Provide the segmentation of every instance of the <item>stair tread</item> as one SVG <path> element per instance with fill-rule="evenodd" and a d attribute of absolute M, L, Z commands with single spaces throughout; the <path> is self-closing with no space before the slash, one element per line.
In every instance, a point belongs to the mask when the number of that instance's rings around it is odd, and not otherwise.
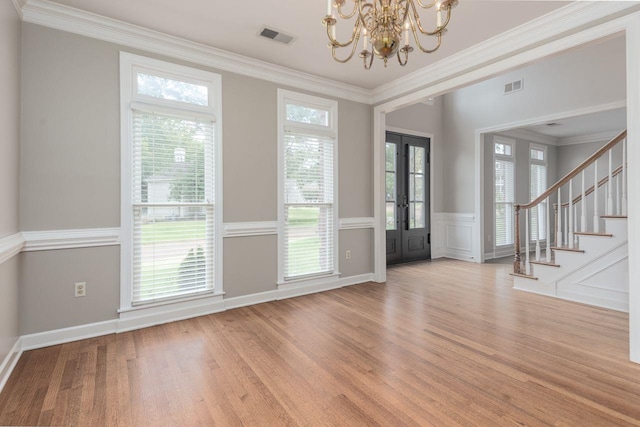
<path fill-rule="evenodd" d="M 517 273 L 508 273 L 512 276 L 525 278 L 533 280 L 538 280 L 538 278 L 534 276 L 525 274 Z"/>
<path fill-rule="evenodd" d="M 553 267 L 560 267 L 560 265 L 553 262 L 539 261 L 530 261 L 531 264 L 541 265 L 545 265 Z"/>
<path fill-rule="evenodd" d="M 560 247 L 551 247 L 552 250 L 564 251 L 571 252 L 577 252 L 584 253 L 585 251 L 578 248 Z"/>
<path fill-rule="evenodd" d="M 573 234 L 577 235 L 590 236 L 612 237 L 613 237 L 613 234 L 609 233 L 605 233 L 587 232 L 576 232 Z"/>
<path fill-rule="evenodd" d="M 601 215 L 600 218 L 607 219 L 626 219 L 629 218 L 625 215 Z"/>

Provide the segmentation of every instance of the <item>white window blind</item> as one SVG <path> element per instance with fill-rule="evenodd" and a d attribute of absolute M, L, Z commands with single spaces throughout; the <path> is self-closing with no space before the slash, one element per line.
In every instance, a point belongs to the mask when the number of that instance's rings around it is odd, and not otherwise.
<path fill-rule="evenodd" d="M 212 122 L 141 111 L 133 111 L 133 192 L 132 214 L 133 218 L 133 271 L 132 304 L 151 302 L 157 300 L 213 290 L 214 228 L 214 138 Z"/>
<path fill-rule="evenodd" d="M 508 140 L 496 137 L 494 141 L 494 205 L 495 213 L 494 234 L 495 232 L 494 246 L 498 247 L 510 245 L 514 244 L 514 228 L 513 207 L 515 199 L 515 168 L 514 155 L 515 141 Z"/>
<path fill-rule="evenodd" d="M 286 173 L 285 188 L 285 278 L 314 274 L 333 272 L 333 224 L 334 220 L 333 203 L 333 148 L 333 138 L 299 134 L 290 132 L 285 135 L 285 169 Z"/>
<path fill-rule="evenodd" d="M 281 137 L 280 148 L 282 165 L 281 178 L 281 215 L 280 220 L 283 232 L 280 238 L 280 264 L 279 281 L 284 282 L 309 276 L 326 275 L 335 273 L 336 253 L 336 209 L 335 200 L 336 184 L 335 180 L 336 168 L 336 111 L 337 107 L 335 102 L 286 91 L 279 91 Z"/>

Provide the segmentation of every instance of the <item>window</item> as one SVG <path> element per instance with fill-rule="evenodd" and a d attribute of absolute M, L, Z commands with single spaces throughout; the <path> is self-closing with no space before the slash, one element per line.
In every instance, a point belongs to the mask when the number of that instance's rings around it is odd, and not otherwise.
<path fill-rule="evenodd" d="M 515 162 L 514 155 L 515 141 L 499 137 L 494 137 L 494 187 L 495 235 L 494 243 L 496 247 L 511 245 L 514 243 L 513 208 L 515 193 Z"/>
<path fill-rule="evenodd" d="M 396 215 L 397 179 L 397 143 L 386 142 L 385 156 L 386 170 L 385 174 L 386 190 L 386 230 L 396 230 Z"/>
<path fill-rule="evenodd" d="M 221 292 L 220 267 L 219 217 L 220 206 L 216 198 L 220 184 L 216 177 L 220 175 L 220 144 L 217 117 L 220 107 L 220 75 L 124 53 L 121 57 L 122 147 L 122 265 L 121 310 L 160 302 Z"/>
<path fill-rule="evenodd" d="M 279 236 L 279 284 L 285 284 L 289 281 L 319 276 L 336 274 L 337 256 L 337 211 L 335 202 L 337 198 L 337 102 L 287 91 L 278 90 L 279 164 L 279 225 L 281 229 Z"/>
<path fill-rule="evenodd" d="M 530 200 L 534 199 L 547 190 L 547 167 L 546 148 L 542 146 L 531 145 L 530 150 Z M 538 240 L 538 232 L 540 235 L 540 240 L 546 239 L 546 216 L 547 202 L 543 201 L 538 207 L 531 210 L 531 240 Z"/>

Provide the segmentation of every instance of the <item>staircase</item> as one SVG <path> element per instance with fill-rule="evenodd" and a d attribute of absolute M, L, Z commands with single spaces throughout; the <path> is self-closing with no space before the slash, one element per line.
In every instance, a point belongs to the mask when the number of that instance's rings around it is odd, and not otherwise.
<path fill-rule="evenodd" d="M 534 200 L 527 204 L 515 205 L 514 214 L 515 233 L 514 288 L 522 290 L 627 312 L 629 308 L 626 184 L 626 130 L 625 130 Z M 619 167 L 613 169 L 614 150 L 622 159 Z M 520 240 L 521 228 L 524 229 L 525 239 L 523 247 Z M 587 189 L 585 181 L 593 179 L 594 184 Z M 551 197 L 557 194 L 557 203 L 551 204 Z M 525 220 L 520 226 L 520 216 L 523 211 Z M 579 188 L 578 195 L 574 197 L 574 186 Z M 552 241 L 552 227 L 554 244 L 546 245 Z M 602 176 L 597 174 L 599 165 Z M 538 220 L 531 221 L 532 216 Z M 562 203 L 563 196 L 567 201 Z"/>

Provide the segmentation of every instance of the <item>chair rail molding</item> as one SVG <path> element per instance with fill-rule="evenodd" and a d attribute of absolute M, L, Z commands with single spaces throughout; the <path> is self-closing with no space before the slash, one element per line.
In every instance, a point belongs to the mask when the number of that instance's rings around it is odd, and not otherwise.
<path fill-rule="evenodd" d="M 82 248 L 120 245 L 120 228 L 95 228 L 93 229 L 74 229 L 58 230 L 36 231 L 23 231 L 22 234 L 26 243 L 23 251 L 37 251 Z"/>
<path fill-rule="evenodd" d="M 375 224 L 373 217 L 354 217 L 352 218 L 341 218 L 339 221 L 339 230 L 363 229 L 367 229 L 369 228 L 373 229 Z"/>
<path fill-rule="evenodd" d="M 277 221 L 262 221 L 258 222 L 244 222 L 224 223 L 223 237 L 227 238 L 236 237 L 263 236 L 261 235 L 276 235 L 278 231 L 278 225 Z"/>
<path fill-rule="evenodd" d="M 0 239 L 0 264 L 2 264 L 10 259 L 19 253 L 23 250 L 25 244 L 25 240 L 22 233 L 16 233 Z"/>

